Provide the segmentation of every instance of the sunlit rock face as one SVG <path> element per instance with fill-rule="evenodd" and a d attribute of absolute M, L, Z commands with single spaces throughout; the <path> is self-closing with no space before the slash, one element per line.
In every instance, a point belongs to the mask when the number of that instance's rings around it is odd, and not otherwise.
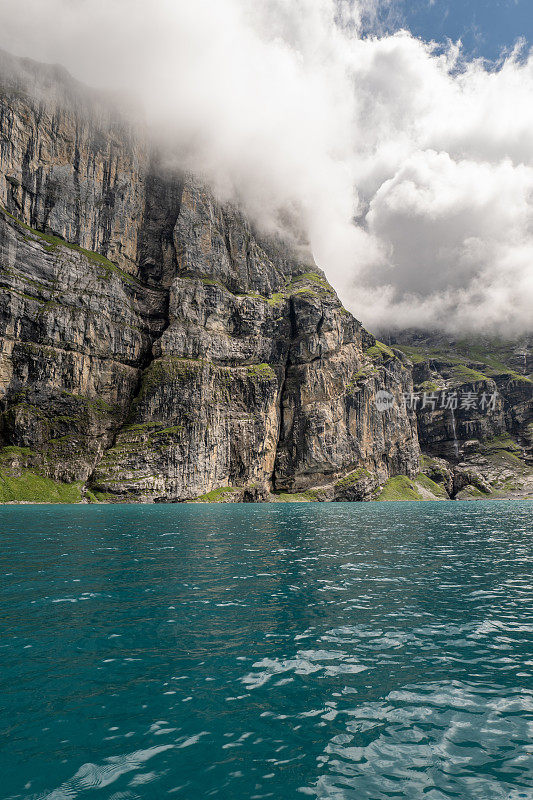
<path fill-rule="evenodd" d="M 282 493 L 305 493 L 308 500 L 370 499 L 391 475 L 418 473 L 419 455 L 415 415 L 401 404 L 403 394 L 412 390 L 411 370 L 402 358 L 380 344 L 344 309 L 330 285 L 305 251 L 259 234 L 236 207 L 218 202 L 201 180 L 166 169 L 164 157 L 150 148 L 142 132 L 121 118 L 110 101 L 80 86 L 61 70 L 0 57 L 0 335 L 1 460 L 10 474 L 39 473 L 58 481 L 80 483 L 82 497 L 110 501 L 187 501 L 211 493 L 225 500 L 265 500 Z M 389 409 L 380 410 L 375 401 L 380 390 L 395 398 Z"/>

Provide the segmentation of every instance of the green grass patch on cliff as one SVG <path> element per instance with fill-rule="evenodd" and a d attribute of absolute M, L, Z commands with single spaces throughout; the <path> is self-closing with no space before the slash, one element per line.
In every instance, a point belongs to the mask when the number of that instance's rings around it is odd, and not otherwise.
<path fill-rule="evenodd" d="M 45 233 L 34 228 L 22 221 L 18 219 L 4 208 L 0 205 L 0 209 L 9 217 L 21 227 L 46 244 L 49 251 L 58 247 L 66 247 L 81 253 L 87 257 L 91 263 L 104 266 L 115 269 L 115 265 L 104 256 L 97 252 L 88 250 L 54 235 Z"/>
<path fill-rule="evenodd" d="M 285 294 L 281 292 L 275 292 L 269 297 L 264 298 L 268 304 L 274 307 L 281 305 L 287 298 Z"/>
<path fill-rule="evenodd" d="M 460 358 L 454 357 L 446 353 L 430 350 L 425 352 L 416 348 L 405 346 L 396 346 L 399 350 L 409 357 L 412 362 L 416 364 L 427 362 L 435 362 L 434 366 L 443 376 L 458 383 L 476 383 L 486 381 L 490 378 L 483 372 L 483 365 L 467 366 Z"/>
<path fill-rule="evenodd" d="M 421 473 L 414 478 L 403 475 L 394 476 L 387 481 L 377 499 L 379 501 L 419 501 L 431 499 L 449 499 L 443 487 L 433 481 L 425 475 Z"/>
<path fill-rule="evenodd" d="M 422 454 L 420 460 L 420 465 L 422 468 L 422 473 L 438 484 L 444 484 L 449 478 L 449 472 L 444 464 L 437 460 L 426 455 Z"/>
<path fill-rule="evenodd" d="M 524 464 L 522 457 L 522 450 L 518 444 L 508 433 L 504 433 L 487 441 L 481 443 L 480 448 L 482 454 L 492 463 L 499 466 L 503 466 L 502 462 L 509 462 L 509 466 Z"/>
<path fill-rule="evenodd" d="M 506 342 L 502 340 L 492 340 L 486 344 L 475 340 L 464 339 L 453 343 L 436 346 L 432 344 L 428 346 L 399 344 L 394 346 L 409 357 L 414 364 L 434 361 L 439 367 L 439 371 L 448 371 L 450 378 L 458 382 L 471 383 L 497 378 L 507 378 L 518 383 L 533 384 L 531 377 L 519 373 L 515 366 L 517 358 L 513 343 Z"/>
<path fill-rule="evenodd" d="M 111 492 L 106 492 L 97 490 L 93 490 L 91 493 L 94 498 L 95 498 L 96 502 L 101 503 L 113 502 L 117 499 L 117 495 Z"/>
<path fill-rule="evenodd" d="M 382 342 L 376 340 L 375 344 L 365 350 L 365 354 L 374 361 L 382 361 L 390 359 L 395 357 L 393 350 Z"/>
<path fill-rule="evenodd" d="M 521 452 L 521 448 L 509 433 L 506 432 L 483 443 L 483 447 L 485 451 L 506 450 L 513 452 Z"/>
<path fill-rule="evenodd" d="M 315 489 L 309 489 L 299 492 L 275 491 L 270 495 L 270 501 L 273 502 L 296 503 L 309 502 L 321 502 L 324 498 L 324 492 L 319 488 Z"/>
<path fill-rule="evenodd" d="M 177 357 L 166 356 L 153 361 L 150 365 L 144 372 L 142 377 L 141 386 L 137 401 L 141 400 L 155 391 L 162 385 L 193 378 L 198 376 L 207 362 L 201 359 L 185 359 Z"/>
<path fill-rule="evenodd" d="M 276 374 L 273 369 L 269 364 L 265 363 L 251 365 L 247 367 L 247 376 L 253 379 L 260 380 L 267 380 L 269 381 L 276 380 Z"/>
<path fill-rule="evenodd" d="M 279 291 L 273 292 L 269 297 L 256 291 L 250 291 L 243 293 L 237 293 L 220 281 L 209 276 L 182 276 L 181 280 L 199 281 L 205 286 L 212 286 L 220 288 L 236 297 L 256 299 L 273 307 L 279 307 L 292 296 L 305 295 L 315 295 L 322 292 L 335 297 L 335 292 L 324 276 L 316 272 L 309 271 L 292 277 Z M 340 308 L 341 313 L 348 314 L 345 308 Z"/>
<path fill-rule="evenodd" d="M 359 384 L 362 382 L 372 378 L 378 374 L 378 366 L 373 364 L 365 366 L 353 373 L 350 380 L 346 386 L 346 390 L 348 393 L 358 391 L 360 388 Z"/>
<path fill-rule="evenodd" d="M 291 295 L 320 292 L 324 292 L 329 295 L 334 295 L 335 293 L 333 289 L 324 276 L 312 271 L 293 276 L 286 288 L 287 293 Z"/>
<path fill-rule="evenodd" d="M 335 489 L 341 489 L 348 488 L 356 484 L 360 481 L 366 479 L 372 479 L 372 474 L 366 469 L 361 467 L 346 475 L 335 483 Z"/>
<path fill-rule="evenodd" d="M 407 345 L 395 344 L 395 348 L 403 353 L 415 364 L 424 362 L 428 360 L 430 356 L 429 351 L 425 351 L 420 348 L 412 346 Z"/>
<path fill-rule="evenodd" d="M 413 500 L 420 500 L 421 498 L 412 480 L 406 476 L 399 475 L 389 479 L 377 499 L 377 500 L 382 501 Z"/>
<path fill-rule="evenodd" d="M 159 422 L 149 421 L 151 422 L 140 423 L 136 423 L 128 425 L 122 428 L 121 433 L 123 435 L 134 434 L 132 435 L 141 434 L 149 435 L 152 431 L 156 430 L 160 430 L 163 423 Z"/>
<path fill-rule="evenodd" d="M 420 392 L 427 392 L 425 393 L 435 392 L 439 390 L 439 386 L 436 381 L 429 380 L 421 383 L 417 385 L 417 390 Z"/>
<path fill-rule="evenodd" d="M 287 492 L 276 492 L 271 496 L 274 498 L 274 502 L 290 503 L 315 502 L 315 497 L 306 492 L 293 493 Z"/>
<path fill-rule="evenodd" d="M 449 372 L 451 378 L 455 381 L 463 383 L 470 383 L 474 384 L 480 382 L 486 382 L 488 377 L 479 370 L 468 367 L 460 363 L 450 363 L 446 370 L 443 370 Z"/>
<path fill-rule="evenodd" d="M 29 470 L 22 470 L 21 475 L 14 475 L 8 470 L 0 467 L 0 503 L 19 503 L 23 502 L 30 503 L 38 503 L 65 504 L 80 503 L 82 499 L 80 482 L 69 484 L 56 481 Z"/>
<path fill-rule="evenodd" d="M 437 498 L 448 499 L 448 495 L 444 487 L 437 482 L 434 481 L 426 475 L 421 473 L 416 476 L 416 483 L 419 487 L 418 491 L 425 490 L 431 493 Z"/>
<path fill-rule="evenodd" d="M 0 451 L 0 464 L 13 461 L 14 459 L 25 460 L 32 456 L 32 450 L 26 447 L 12 446 L 5 446 Z"/>
<path fill-rule="evenodd" d="M 71 399 L 79 404 L 81 408 L 85 408 L 93 412 L 99 416 L 112 416 L 114 417 L 120 414 L 122 408 L 117 404 L 113 405 L 97 397 L 92 397 L 71 393 L 64 390 L 60 393 L 66 397 L 70 397 Z"/>
<path fill-rule="evenodd" d="M 105 256 L 98 252 L 86 249 L 78 245 L 68 241 L 58 236 L 42 232 L 30 226 L 17 218 L 0 205 L 0 210 L 2 211 L 18 225 L 32 235 L 40 240 L 44 247 L 48 252 L 52 252 L 61 247 L 77 252 L 85 256 L 92 265 L 101 268 L 100 278 L 109 279 L 112 274 L 116 274 L 123 281 L 141 286 L 143 285 L 138 279 L 123 270 L 111 261 Z"/>
<path fill-rule="evenodd" d="M 205 494 L 200 496 L 189 502 L 198 503 L 212 503 L 227 502 L 235 492 L 240 491 L 234 487 L 224 486 L 213 490 Z"/>
<path fill-rule="evenodd" d="M 472 485 L 468 485 L 456 494 L 455 499 L 456 500 L 483 499 L 488 497 L 488 495 L 480 490 L 476 487 Z"/>
<path fill-rule="evenodd" d="M 150 435 L 151 438 L 159 436 L 166 437 L 174 437 L 182 434 L 185 429 L 184 425 L 174 425 L 161 428 L 153 431 Z"/>
<path fill-rule="evenodd" d="M 40 298 L 15 289 L 11 287 L 2 287 L 2 289 L 10 294 L 20 298 L 26 300 L 39 303 L 42 306 L 48 306 L 49 303 Z M 42 307 L 39 312 L 41 315 L 45 309 Z"/>

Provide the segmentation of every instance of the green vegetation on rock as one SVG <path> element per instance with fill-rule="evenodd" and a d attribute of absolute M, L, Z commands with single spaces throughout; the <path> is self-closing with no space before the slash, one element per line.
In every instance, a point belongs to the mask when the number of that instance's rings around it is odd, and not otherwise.
<path fill-rule="evenodd" d="M 445 499 L 449 499 L 446 491 L 443 486 L 433 480 L 423 473 L 419 473 L 415 479 L 420 491 L 424 491 L 429 492 L 437 498 Z"/>
<path fill-rule="evenodd" d="M 269 297 L 265 298 L 268 304 L 275 307 L 281 305 L 287 298 L 285 294 L 281 292 L 276 292 Z"/>
<path fill-rule="evenodd" d="M 103 255 L 95 251 L 88 250 L 76 244 L 67 241 L 58 236 L 42 232 L 30 226 L 17 218 L 0 205 L 0 210 L 4 212 L 8 217 L 34 237 L 38 238 L 42 242 L 45 249 L 49 252 L 53 252 L 58 248 L 62 247 L 79 253 L 86 257 L 91 264 L 101 269 L 100 278 L 109 279 L 112 274 L 116 274 L 121 280 L 141 286 L 142 284 L 138 279 L 123 270 Z"/>
<path fill-rule="evenodd" d="M 111 492 L 104 492 L 97 490 L 93 490 L 91 493 L 93 497 L 95 497 L 97 502 L 102 502 L 104 503 L 110 501 L 115 501 L 117 498 L 117 496 Z"/>
<path fill-rule="evenodd" d="M 449 478 L 449 471 L 446 466 L 437 460 L 426 455 L 422 454 L 420 458 L 420 465 L 422 469 L 422 474 L 425 475 L 437 484 L 445 484 Z"/>
<path fill-rule="evenodd" d="M 295 503 L 310 502 L 319 502 L 321 499 L 321 489 L 310 489 L 302 492 L 292 492 L 276 491 L 271 496 L 271 501 L 274 502 Z"/>
<path fill-rule="evenodd" d="M 434 381 L 429 380 L 417 385 L 417 390 L 420 392 L 424 392 L 428 393 L 437 392 L 439 389 L 439 385 Z"/>
<path fill-rule="evenodd" d="M 91 490 L 87 489 L 85 491 L 86 500 L 87 499 L 89 503 L 94 504 L 98 504 L 99 502 L 98 498 L 96 496 Z"/>
<path fill-rule="evenodd" d="M 522 450 L 515 440 L 514 440 L 508 433 L 504 433 L 487 441 L 480 443 L 480 452 L 491 462 L 496 465 L 503 466 L 502 462 L 509 462 L 510 466 L 513 466 L 524 463 L 521 458 L 522 454 Z"/>
<path fill-rule="evenodd" d="M 3 464 L 11 462 L 16 459 L 25 461 L 31 457 L 33 453 L 31 449 L 26 447 L 12 446 L 5 446 L 0 451 L 0 464 Z"/>
<path fill-rule="evenodd" d="M 200 496 L 189 502 L 196 503 L 213 503 L 226 502 L 234 494 L 239 491 L 236 487 L 223 486 L 213 490 L 205 494 Z"/>
<path fill-rule="evenodd" d="M 365 350 L 365 354 L 374 361 L 385 361 L 392 358 L 395 358 L 395 355 L 392 349 L 380 341 L 376 340 L 375 344 Z"/>
<path fill-rule="evenodd" d="M 521 453 L 521 448 L 508 432 L 506 432 L 483 443 L 483 449 L 487 452 L 492 452 L 504 450 L 516 453 Z"/>
<path fill-rule="evenodd" d="M 421 473 L 414 478 L 410 478 L 404 475 L 400 475 L 390 478 L 386 483 L 377 499 L 379 501 L 403 501 L 412 500 L 416 501 L 436 499 L 449 499 L 443 487 L 433 481 L 425 475 Z"/>
<path fill-rule="evenodd" d="M 268 380 L 276 380 L 276 374 L 273 369 L 269 364 L 265 363 L 251 365 L 247 367 L 247 376 L 253 379 Z"/>
<path fill-rule="evenodd" d="M 23 469 L 19 475 L 14 474 L 3 466 L 0 470 L 0 503 L 8 503 L 15 502 L 65 504 L 80 503 L 82 499 L 80 482 L 70 484 L 58 482 L 32 471 Z"/>
<path fill-rule="evenodd" d="M 201 359 L 187 359 L 176 357 L 166 356 L 153 361 L 143 374 L 137 402 L 153 392 L 162 385 L 192 378 L 199 375 L 201 371 L 207 362 Z"/>
<path fill-rule="evenodd" d="M 395 347 L 409 357 L 414 364 L 429 363 L 433 362 L 436 369 L 457 383 L 474 383 L 501 378 L 506 378 L 517 383 L 533 384 L 531 377 L 518 373 L 515 367 L 516 357 L 512 343 L 494 339 L 483 343 L 474 338 L 436 345 L 432 343 L 427 345 L 423 343 L 416 345 L 397 344 Z"/>
<path fill-rule="evenodd" d="M 487 381 L 488 377 L 479 370 L 471 368 L 459 363 L 450 363 L 448 370 L 453 381 L 459 383 L 470 383 L 474 384 Z"/>
<path fill-rule="evenodd" d="M 349 473 L 335 483 L 335 489 L 343 489 L 348 488 L 358 483 L 359 481 L 372 479 L 372 474 L 366 469 L 361 467 Z"/>
<path fill-rule="evenodd" d="M 356 391 L 360 389 L 359 383 L 374 377 L 378 374 L 378 367 L 372 364 L 363 367 L 353 373 L 350 380 L 346 386 L 346 391 L 349 393 Z"/>
<path fill-rule="evenodd" d="M 455 500 L 483 499 L 487 497 L 487 493 L 483 492 L 473 485 L 469 485 L 465 487 L 456 495 Z"/>

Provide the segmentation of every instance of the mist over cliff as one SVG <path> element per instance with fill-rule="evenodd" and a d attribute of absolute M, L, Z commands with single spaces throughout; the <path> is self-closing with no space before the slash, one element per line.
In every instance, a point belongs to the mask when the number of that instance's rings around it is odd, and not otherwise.
<path fill-rule="evenodd" d="M 513 334 L 530 329 L 533 300 L 533 58 L 519 46 L 496 64 L 464 60 L 459 44 L 438 47 L 403 32 L 392 36 L 361 36 L 362 22 L 376 4 L 336 3 L 332 0 L 267 0 L 252 5 L 241 0 L 156 0 L 150 4 L 133 0 L 49 0 L 4 0 L 0 12 L 0 46 L 18 54 L 64 65 L 76 77 L 92 85 L 118 91 L 143 108 L 153 136 L 163 141 L 177 163 L 205 174 L 222 199 L 238 199 L 250 217 L 267 230 L 280 230 L 310 241 L 316 259 L 352 311 L 371 329 L 413 326 Z"/>
<path fill-rule="evenodd" d="M 300 207 L 258 205 L 253 219 L 233 199 L 240 194 L 212 171 L 208 181 L 181 168 L 188 159 L 175 150 L 175 128 L 154 142 L 139 119 L 124 113 L 124 97 L 79 84 L 64 68 L 0 53 L 0 502 L 316 502 L 385 499 L 434 499 L 531 494 L 531 351 L 527 336 L 512 342 L 401 331 L 381 343 L 349 313 L 307 251 L 262 231 L 260 225 L 306 240 L 305 215 Z M 212 190 L 218 178 L 219 193 L 231 199 L 223 202 Z M 241 205 L 252 208 L 250 198 L 240 192 Z"/>

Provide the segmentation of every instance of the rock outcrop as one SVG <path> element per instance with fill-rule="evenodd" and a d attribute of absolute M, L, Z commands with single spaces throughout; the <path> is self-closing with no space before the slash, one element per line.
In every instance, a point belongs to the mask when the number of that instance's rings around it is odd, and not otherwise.
<path fill-rule="evenodd" d="M 456 338 L 437 333 L 405 331 L 392 336 L 393 347 L 410 359 L 412 365 L 419 439 L 423 454 L 423 472 L 445 488 L 449 498 L 474 499 L 480 497 L 533 497 L 533 354 L 529 336 L 509 342 L 483 337 Z M 437 397 L 434 409 L 430 397 Z"/>
<path fill-rule="evenodd" d="M 257 501 L 290 495 L 315 500 L 370 500 L 393 475 L 416 476 L 420 469 L 415 413 L 400 402 L 412 389 L 411 371 L 401 355 L 380 344 L 344 309 L 325 277 L 304 251 L 258 233 L 235 205 L 220 203 L 199 179 L 171 171 L 139 130 L 114 111 L 107 100 L 78 85 L 63 71 L 4 56 L 0 57 L 0 337 L 0 499 L 30 499 L 32 480 L 76 486 L 80 499 L 137 502 L 174 502 L 216 495 L 217 499 Z M 382 391 L 395 401 L 381 411 L 375 400 Z"/>

